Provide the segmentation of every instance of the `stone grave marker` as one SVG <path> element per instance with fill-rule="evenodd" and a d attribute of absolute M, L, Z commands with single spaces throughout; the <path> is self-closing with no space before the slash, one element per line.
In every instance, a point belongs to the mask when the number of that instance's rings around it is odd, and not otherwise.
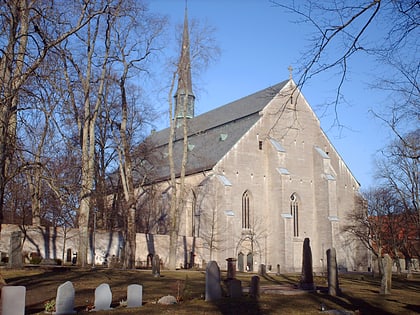
<path fill-rule="evenodd" d="M 250 292 L 250 296 L 257 299 L 260 295 L 260 280 L 259 276 L 252 276 L 251 281 Z"/>
<path fill-rule="evenodd" d="M 207 264 L 206 271 L 205 296 L 205 301 L 215 301 L 220 299 L 222 294 L 221 295 L 220 274 L 220 270 L 218 266 L 216 261 L 211 261 Z"/>
<path fill-rule="evenodd" d="M 313 279 L 313 274 L 312 255 L 309 238 L 305 238 L 304 240 L 303 247 L 302 268 L 301 279 L 300 284 L 300 288 L 304 290 L 315 290 L 315 287 Z"/>
<path fill-rule="evenodd" d="M 235 279 L 236 277 L 236 261 L 238 261 L 234 258 L 228 258 L 227 260 L 226 258 L 227 264 L 227 279 Z"/>
<path fill-rule="evenodd" d="M 338 273 L 336 256 L 336 252 L 335 248 L 331 248 L 326 251 L 327 259 L 327 264 L 328 286 L 328 294 L 332 296 L 335 296 L 340 293 L 338 277 Z"/>
<path fill-rule="evenodd" d="M 382 276 L 381 283 L 380 294 L 384 295 L 391 294 L 392 280 L 392 268 L 393 262 L 391 257 L 387 254 L 386 253 L 382 259 L 383 261 L 384 271 Z"/>
<path fill-rule="evenodd" d="M 56 301 L 56 310 L 55 314 L 75 314 L 76 312 L 74 309 L 75 291 L 74 287 L 71 281 L 67 281 L 59 286 L 57 290 Z"/>
<path fill-rule="evenodd" d="M 132 284 L 128 286 L 127 291 L 127 307 L 141 307 L 142 305 L 142 285 L 134 284 Z"/>
<path fill-rule="evenodd" d="M 15 231 L 11 233 L 10 241 L 9 254 L 9 261 L 8 263 L 10 268 L 22 268 L 23 266 L 22 251 L 22 232 L 20 231 Z"/>
<path fill-rule="evenodd" d="M 229 296 L 232 298 L 240 298 L 242 295 L 242 290 L 241 281 L 237 279 L 229 279 L 228 282 Z"/>
<path fill-rule="evenodd" d="M 25 315 L 25 302 L 26 288 L 23 286 L 3 286 L 1 292 L 1 300 L 2 304 L 1 309 L 1 315 Z"/>
<path fill-rule="evenodd" d="M 260 264 L 259 266 L 259 270 L 258 272 L 260 276 L 265 276 L 266 274 L 266 265 L 264 264 Z"/>
<path fill-rule="evenodd" d="M 108 284 L 104 283 L 100 285 L 95 289 L 95 297 L 94 310 L 96 311 L 103 310 L 107 310 L 111 309 L 112 297 L 112 293 L 110 288 Z"/>
<path fill-rule="evenodd" d="M 276 276 L 279 276 L 280 274 L 280 264 L 277 264 L 277 269 Z"/>
<path fill-rule="evenodd" d="M 159 255 L 155 255 L 153 256 L 152 265 L 152 274 L 156 277 L 160 277 L 160 260 Z"/>

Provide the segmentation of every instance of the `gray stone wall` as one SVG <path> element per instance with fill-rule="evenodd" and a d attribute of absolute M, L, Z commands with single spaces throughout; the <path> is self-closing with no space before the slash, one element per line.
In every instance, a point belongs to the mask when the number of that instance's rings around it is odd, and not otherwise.
<path fill-rule="evenodd" d="M 10 245 L 10 238 L 13 231 L 21 231 L 24 238 L 22 253 L 24 257 L 24 262 L 29 264 L 31 257 L 35 254 L 45 259 L 60 259 L 66 264 L 70 264 L 74 253 L 77 253 L 78 247 L 78 229 L 73 229 L 51 228 L 36 226 L 27 226 L 23 227 L 15 225 L 3 224 L 1 229 L 0 250 L 1 253 L 8 253 L 8 249 Z M 96 265 L 101 265 L 106 261 L 110 261 L 112 257 L 116 258 L 120 257 L 123 245 L 123 238 L 121 232 L 113 232 L 98 230 L 95 234 L 95 256 L 93 253 L 93 245 L 91 242 L 88 257 L 88 263 L 95 262 Z M 158 254 L 162 260 L 163 266 L 168 263 L 169 241 L 169 237 L 165 235 L 148 235 L 137 232 L 136 241 L 136 264 L 139 268 L 147 266 L 147 256 L 150 254 Z M 177 266 L 183 266 L 189 262 L 190 253 L 193 249 L 193 238 L 181 236 L 178 241 L 178 249 Z M 203 254 L 203 247 L 201 239 L 196 239 L 194 243 L 195 263 L 200 265 L 206 258 Z M 70 254 L 70 261 L 66 258 Z"/>

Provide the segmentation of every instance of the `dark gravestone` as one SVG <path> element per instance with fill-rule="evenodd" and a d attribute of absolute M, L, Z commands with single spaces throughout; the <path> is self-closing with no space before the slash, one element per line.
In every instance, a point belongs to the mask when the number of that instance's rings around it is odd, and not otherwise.
<path fill-rule="evenodd" d="M 312 253 L 311 251 L 310 242 L 309 238 L 305 238 L 304 241 L 303 246 L 302 267 L 301 279 L 300 284 L 300 288 L 304 290 L 315 290 L 315 287 L 313 279 Z"/>
<path fill-rule="evenodd" d="M 260 264 L 259 268 L 259 272 L 258 272 L 260 276 L 265 276 L 266 274 L 266 265 L 264 264 Z"/>
<path fill-rule="evenodd" d="M 242 295 L 242 290 L 241 281 L 237 279 L 229 279 L 231 280 L 227 280 L 227 284 L 229 293 L 229 296 L 232 298 L 240 298 Z"/>
<path fill-rule="evenodd" d="M 12 268 L 22 268 L 23 266 L 22 251 L 22 232 L 20 231 L 15 231 L 11 233 L 10 241 L 9 254 L 9 267 Z"/>
<path fill-rule="evenodd" d="M 221 295 L 220 274 L 220 270 L 216 262 L 214 261 L 210 261 L 207 265 L 206 272 L 205 295 L 205 301 L 215 301 L 221 299 Z"/>
<path fill-rule="evenodd" d="M 327 262 L 328 284 L 328 291 L 329 295 L 334 296 L 341 293 L 340 292 L 338 278 L 338 273 L 336 256 L 336 252 L 335 248 L 331 248 L 326 251 L 327 258 Z"/>
<path fill-rule="evenodd" d="M 152 274 L 156 277 L 160 277 L 160 259 L 158 255 L 154 255 L 153 257 L 152 264 Z"/>
<path fill-rule="evenodd" d="M 250 295 L 251 297 L 256 299 L 259 298 L 260 294 L 260 279 L 258 276 L 254 276 L 251 278 Z"/>
<path fill-rule="evenodd" d="M 227 260 L 226 258 L 227 264 L 227 279 L 235 279 L 236 277 L 236 259 L 232 258 L 228 258 Z"/>

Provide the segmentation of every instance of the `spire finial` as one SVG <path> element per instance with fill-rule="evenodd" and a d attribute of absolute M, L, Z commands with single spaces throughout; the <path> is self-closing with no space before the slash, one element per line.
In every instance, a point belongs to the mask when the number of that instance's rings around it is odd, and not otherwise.
<path fill-rule="evenodd" d="M 289 79 L 290 81 L 293 77 L 293 68 L 290 64 L 288 68 L 289 72 Z"/>
<path fill-rule="evenodd" d="M 194 101 L 195 97 L 192 90 L 191 67 L 190 52 L 189 29 L 188 24 L 187 5 L 187 1 L 185 1 L 185 11 L 183 31 L 181 48 L 181 52 L 180 59 L 178 65 L 178 83 L 177 90 L 175 94 L 175 114 L 177 118 L 187 117 L 188 118 L 194 118 Z"/>

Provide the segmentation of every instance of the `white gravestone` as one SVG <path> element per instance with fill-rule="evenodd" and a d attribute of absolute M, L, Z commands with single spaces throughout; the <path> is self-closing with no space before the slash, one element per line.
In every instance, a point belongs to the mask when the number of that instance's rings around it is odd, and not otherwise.
<path fill-rule="evenodd" d="M 95 297 L 94 310 L 96 311 L 103 310 L 107 310 L 111 309 L 112 297 L 112 293 L 110 288 L 108 284 L 104 283 L 100 285 L 95 289 Z"/>
<path fill-rule="evenodd" d="M 57 315 L 64 314 L 74 314 L 77 312 L 74 310 L 75 290 L 71 281 L 67 281 L 59 286 L 57 290 L 56 303 L 56 310 L 55 314 L 59 314 Z"/>
<path fill-rule="evenodd" d="M 1 293 L 1 298 L 2 302 L 1 313 L 3 315 L 25 315 L 25 302 L 26 288 L 23 286 L 3 286 Z"/>
<path fill-rule="evenodd" d="M 141 307 L 142 305 L 142 285 L 134 284 L 132 284 L 128 286 L 127 291 L 127 307 Z"/>

